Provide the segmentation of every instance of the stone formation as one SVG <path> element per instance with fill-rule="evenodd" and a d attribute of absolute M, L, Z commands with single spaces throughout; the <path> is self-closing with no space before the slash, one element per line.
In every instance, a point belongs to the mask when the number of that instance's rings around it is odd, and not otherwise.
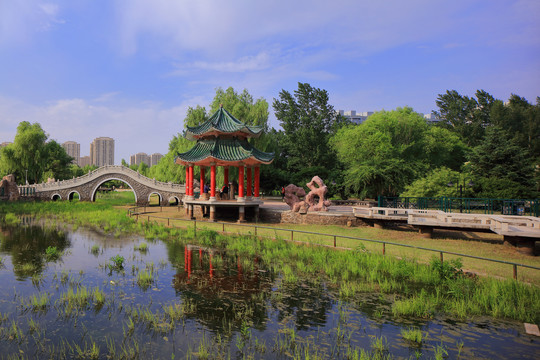
<path fill-rule="evenodd" d="M 1 194 L 2 192 L 5 198 L 6 196 L 8 200 L 16 200 L 20 197 L 18 188 L 13 174 L 10 174 L 3 177 L 3 178 L 0 182 L 0 189 L 2 189 Z"/>
<path fill-rule="evenodd" d="M 290 207 L 293 212 L 305 213 L 308 211 L 328 211 L 328 208 L 331 204 L 331 202 L 325 199 L 327 188 L 320 177 L 314 176 L 310 182 L 305 185 L 311 190 L 306 196 L 306 194 L 304 189 L 293 184 L 288 185 L 285 189 L 284 200 Z M 304 197 L 304 200 L 300 199 Z"/>

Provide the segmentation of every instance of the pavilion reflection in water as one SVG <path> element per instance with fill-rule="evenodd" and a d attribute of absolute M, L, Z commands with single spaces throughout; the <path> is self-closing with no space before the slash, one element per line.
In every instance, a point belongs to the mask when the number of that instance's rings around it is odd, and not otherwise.
<path fill-rule="evenodd" d="M 297 283 L 285 283 L 279 273 L 264 264 L 256 257 L 251 258 L 232 255 L 209 248 L 191 245 L 169 244 L 169 256 L 178 268 L 173 280 L 173 285 L 179 297 L 194 304 L 195 308 L 194 318 L 214 330 L 222 330 L 225 323 L 229 322 L 234 330 L 238 330 L 247 321 L 260 330 L 264 329 L 272 316 L 278 322 L 290 319 L 300 331 L 315 326 L 325 326 L 329 313 L 334 303 L 332 296 L 324 283 L 318 277 L 299 279 Z"/>

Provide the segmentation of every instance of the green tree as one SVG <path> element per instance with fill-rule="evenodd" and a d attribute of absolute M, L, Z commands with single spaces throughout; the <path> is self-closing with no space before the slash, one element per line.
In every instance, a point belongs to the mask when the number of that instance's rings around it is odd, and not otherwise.
<path fill-rule="evenodd" d="M 458 138 L 445 129 L 435 129 L 426 123 L 425 119 L 409 107 L 388 111 L 383 111 L 373 114 L 361 125 L 342 128 L 331 140 L 331 144 L 337 152 L 339 159 L 344 165 L 344 184 L 347 190 L 361 197 L 370 197 L 374 198 L 379 195 L 396 195 L 403 191 L 406 185 L 430 171 L 440 166 L 459 168 L 464 159 L 465 147 Z"/>
<path fill-rule="evenodd" d="M 505 130 L 514 137 L 517 144 L 527 149 L 536 162 L 540 163 L 540 97 L 537 97 L 535 105 L 530 104 L 525 98 L 512 94 L 506 105 L 501 102 L 497 103 L 493 108 L 491 113 L 493 124 Z"/>
<path fill-rule="evenodd" d="M 506 131 L 497 126 L 491 126 L 486 131 L 486 136 L 484 140 L 481 144 L 474 148 L 470 156 L 470 164 L 472 173 L 481 177 L 509 181 L 515 184 L 519 184 L 533 191 L 534 169 L 533 161 L 527 149 L 522 146 Z"/>
<path fill-rule="evenodd" d="M 148 171 L 148 165 L 146 163 L 142 162 L 141 162 L 138 167 L 137 170 L 140 174 L 146 176 Z"/>
<path fill-rule="evenodd" d="M 490 94 L 483 90 L 476 90 L 476 98 L 461 95 L 455 90 L 447 90 L 445 94 L 439 94 L 436 101 L 439 110 L 433 113 L 442 120 L 437 125 L 451 130 L 457 133 L 468 146 L 474 146 L 480 143 L 484 135 L 485 128 L 491 124 L 491 110 L 496 101 Z"/>
<path fill-rule="evenodd" d="M 313 167 L 323 167 L 329 170 L 334 168 L 337 161 L 335 151 L 330 147 L 329 142 L 330 137 L 335 134 L 337 130 L 348 123 L 346 119 L 338 114 L 329 103 L 329 96 L 326 90 L 315 88 L 306 83 L 298 83 L 298 89 L 292 94 L 284 90 L 279 93 L 279 99 L 274 99 L 273 106 L 276 117 L 283 129 L 284 133 L 281 145 L 281 154 L 286 160 L 286 169 L 290 172 Z"/>
<path fill-rule="evenodd" d="M 18 183 L 24 183 L 27 174 L 29 183 L 37 183 L 45 179 L 48 175 L 60 180 L 71 177 L 71 173 L 69 169 L 72 158 L 68 156 L 63 148 L 57 143 L 54 140 L 47 142 L 48 135 L 44 131 L 39 123 L 30 124 L 29 122 L 23 121 L 18 125 L 14 143 L 0 149 L 0 173 L 4 175 L 11 173 L 15 175 Z"/>
<path fill-rule="evenodd" d="M 404 192 L 399 196 L 410 197 L 439 197 L 443 196 L 450 197 L 458 197 L 461 195 L 464 197 L 472 197 L 474 194 L 474 188 L 469 186 L 463 186 L 461 194 L 459 188 L 456 184 L 468 184 L 473 178 L 468 174 L 464 174 L 457 171 L 454 171 L 446 167 L 441 167 L 432 171 L 426 176 L 418 179 L 406 186 Z M 454 185 L 449 186 L 449 182 Z"/>
<path fill-rule="evenodd" d="M 224 91 L 221 87 L 218 87 L 210 108 L 210 115 L 219 109 L 221 103 L 225 109 L 239 120 L 249 125 L 254 125 L 263 126 L 264 130 L 268 131 L 268 118 L 269 114 L 268 110 L 269 104 L 264 98 L 260 98 L 254 101 L 252 96 L 245 88 L 241 93 L 237 93 L 231 86 Z"/>
<path fill-rule="evenodd" d="M 44 168 L 45 172 L 42 176 L 41 181 L 46 181 L 49 177 L 60 180 L 67 179 L 72 177 L 71 166 L 73 159 L 72 157 L 68 155 L 63 147 L 55 141 L 53 140 L 46 142 L 43 149 L 45 155 L 45 159 L 46 159 Z"/>

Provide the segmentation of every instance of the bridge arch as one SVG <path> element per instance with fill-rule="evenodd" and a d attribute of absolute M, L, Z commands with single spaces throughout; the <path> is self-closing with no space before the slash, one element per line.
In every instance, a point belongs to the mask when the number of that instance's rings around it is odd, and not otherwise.
<path fill-rule="evenodd" d="M 173 202 L 180 203 L 185 195 L 185 185 L 162 182 L 151 179 L 127 167 L 114 165 L 106 165 L 80 177 L 72 179 L 38 184 L 34 186 L 36 196 L 45 200 L 49 200 L 72 199 L 75 193 L 79 193 L 79 201 L 95 201 L 96 194 L 99 187 L 107 181 L 116 180 L 126 184 L 133 191 L 137 205 L 146 207 L 149 203 L 149 196 L 155 192 L 159 197 L 161 206 L 165 206 L 169 204 L 169 199 L 174 198 Z"/>
<path fill-rule="evenodd" d="M 180 204 L 180 198 L 177 196 L 173 195 L 168 198 L 168 202 L 170 206 L 179 206 Z"/>
<path fill-rule="evenodd" d="M 162 194 L 157 191 L 151 191 L 148 195 L 147 201 L 150 202 L 150 199 L 153 194 L 157 195 L 159 199 L 159 205 L 162 205 L 163 203 L 163 198 Z"/>
<path fill-rule="evenodd" d="M 90 200 L 91 202 L 95 202 L 95 198 L 97 191 L 101 185 L 109 181 L 114 180 L 120 181 L 128 185 L 133 192 L 135 197 L 135 203 L 138 203 L 138 196 L 137 192 L 133 186 L 125 179 L 118 177 L 106 177 L 102 179 L 96 183 L 96 184 L 91 192 L 90 196 Z"/>
<path fill-rule="evenodd" d="M 79 202 L 81 198 L 81 195 L 79 191 L 75 190 L 71 191 L 70 191 L 67 197 L 68 202 L 69 201 L 73 201 L 74 199 L 74 194 L 77 194 L 79 197 Z"/>

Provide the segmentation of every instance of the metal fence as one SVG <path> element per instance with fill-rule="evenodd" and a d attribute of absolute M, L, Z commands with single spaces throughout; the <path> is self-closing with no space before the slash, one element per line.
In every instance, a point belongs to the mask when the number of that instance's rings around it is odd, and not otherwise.
<path fill-rule="evenodd" d="M 540 216 L 540 199 L 503 199 L 481 198 L 465 198 L 437 197 L 389 197 L 379 196 L 378 201 L 378 206 L 383 207 L 413 209 L 421 209 L 440 210 L 446 212 L 475 213 L 482 214 L 519 215 L 528 216 Z"/>
<path fill-rule="evenodd" d="M 273 227 L 265 226 L 260 226 L 256 224 L 245 224 L 221 222 L 212 222 L 211 224 L 221 225 L 222 234 L 226 232 L 226 226 L 231 227 L 236 227 L 253 228 L 255 236 L 259 236 L 257 229 L 268 229 L 276 232 L 278 231 L 283 232 L 289 235 L 288 240 L 302 242 L 295 239 L 295 234 L 306 234 L 327 237 L 333 240 L 333 248 L 338 247 L 337 240 L 342 239 L 371 242 L 381 244 L 382 255 L 386 255 L 386 245 L 409 248 L 438 253 L 441 261 L 444 262 L 444 254 L 457 256 L 481 260 L 503 264 L 512 265 L 513 273 L 513 278 L 517 281 L 518 267 L 540 270 L 540 267 L 494 259 L 480 257 L 472 255 L 458 253 L 410 245 L 391 242 L 387 241 L 370 239 L 342 235 L 321 233 Z M 172 226 L 174 222 L 183 222 L 192 223 L 193 229 L 196 237 L 197 231 L 197 222 L 202 222 L 208 225 L 208 221 L 164 217 L 156 215 L 151 215 L 146 213 L 147 208 L 157 208 L 142 206 L 128 209 L 128 216 L 135 217 L 138 222 L 139 217 L 148 221 L 152 218 L 166 221 L 168 228 Z M 330 247 L 332 246 L 320 244 L 313 244 L 316 245 Z M 340 247 L 344 249 L 352 250 L 353 249 Z M 160 212 L 162 211 L 162 207 L 160 207 Z M 178 210 L 182 209 L 180 206 Z"/>

